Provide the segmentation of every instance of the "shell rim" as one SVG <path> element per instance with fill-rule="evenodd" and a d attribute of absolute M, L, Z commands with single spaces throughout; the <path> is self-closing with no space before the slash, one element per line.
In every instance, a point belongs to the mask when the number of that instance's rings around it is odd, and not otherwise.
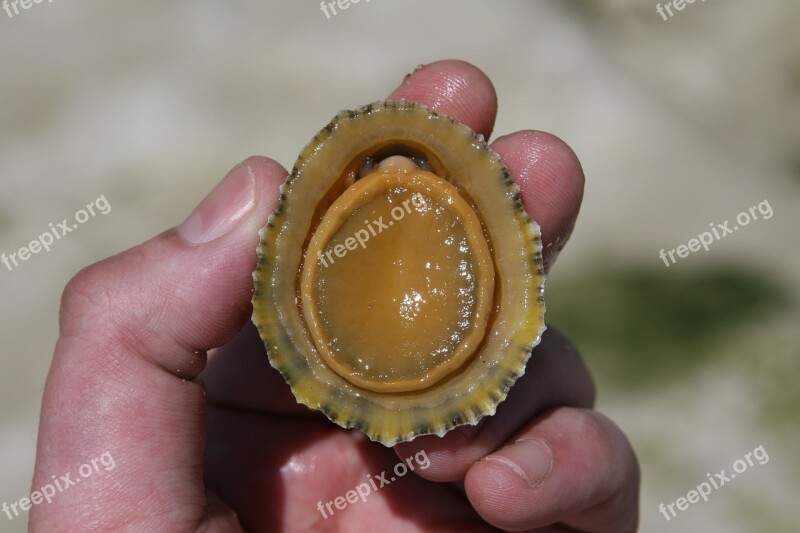
<path fill-rule="evenodd" d="M 346 429 L 353 428 L 361 430 L 372 440 L 389 447 L 422 435 L 434 434 L 440 437 L 456 427 L 464 425 L 476 425 L 484 416 L 493 416 L 498 406 L 507 398 L 509 390 L 525 373 L 533 349 L 540 343 L 547 326 L 544 319 L 546 308 L 543 296 L 546 280 L 543 258 L 543 247 L 540 225 L 530 217 L 521 202 L 519 186 L 513 181 L 503 161 L 482 136 L 466 125 L 445 114 L 436 112 L 426 105 L 403 99 L 395 101 L 376 101 L 351 110 L 343 110 L 336 114 L 327 125 L 320 129 L 304 147 L 284 182 L 279 187 L 279 203 L 259 232 L 259 242 L 256 248 L 257 265 L 252 274 L 254 284 L 253 299 L 253 321 L 265 346 L 271 366 L 277 370 L 289 385 L 296 400 L 311 409 L 321 411 L 329 420 Z M 518 368 L 510 371 L 496 394 L 492 396 L 491 405 L 477 413 L 470 411 L 463 412 L 461 419 L 443 419 L 437 428 L 416 428 L 394 436 L 373 435 L 357 420 L 342 420 L 340 414 L 324 403 L 312 404 L 297 391 L 291 375 L 274 360 L 270 346 L 270 341 L 262 332 L 262 328 L 254 319 L 261 304 L 267 304 L 264 299 L 259 300 L 261 281 L 258 277 L 263 274 L 266 261 L 264 248 L 268 234 L 275 229 L 275 219 L 280 216 L 288 200 L 284 191 L 298 178 L 308 159 L 303 157 L 309 150 L 334 134 L 342 119 L 353 119 L 380 109 L 400 110 L 422 110 L 432 118 L 443 119 L 460 128 L 469 135 L 479 148 L 487 153 L 502 171 L 503 184 L 513 195 L 514 208 L 522 215 L 523 222 L 533 239 L 534 265 L 539 282 L 536 287 L 536 299 L 541 309 L 541 320 L 534 337 L 521 348 L 524 352 Z"/>

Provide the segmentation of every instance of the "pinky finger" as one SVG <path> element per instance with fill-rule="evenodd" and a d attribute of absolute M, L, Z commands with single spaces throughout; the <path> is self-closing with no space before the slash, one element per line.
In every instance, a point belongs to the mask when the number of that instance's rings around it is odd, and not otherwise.
<path fill-rule="evenodd" d="M 634 454 L 626 438 L 619 428 L 607 418 L 591 410 L 571 408 L 558 408 L 541 414 L 501 448 L 474 464 L 468 472 L 465 481 L 466 494 L 476 511 L 490 524 L 510 531 L 521 531 L 538 528 L 548 531 L 628 532 L 636 530 L 638 521 L 639 468 Z"/>

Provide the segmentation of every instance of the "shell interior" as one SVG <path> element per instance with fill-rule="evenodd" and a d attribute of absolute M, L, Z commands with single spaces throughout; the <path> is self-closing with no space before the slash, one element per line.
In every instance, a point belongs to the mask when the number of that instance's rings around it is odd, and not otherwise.
<path fill-rule="evenodd" d="M 521 206 L 519 191 L 498 156 L 468 127 L 421 105 L 403 101 L 381 102 L 338 114 L 303 150 L 281 191 L 280 204 L 261 233 L 257 268 L 254 274 L 253 319 L 267 348 L 271 364 L 282 373 L 298 401 L 325 414 L 339 426 L 359 428 L 371 438 L 388 446 L 424 434 L 441 434 L 461 424 L 472 424 L 493 413 L 523 370 L 544 329 L 543 275 L 540 231 Z"/>

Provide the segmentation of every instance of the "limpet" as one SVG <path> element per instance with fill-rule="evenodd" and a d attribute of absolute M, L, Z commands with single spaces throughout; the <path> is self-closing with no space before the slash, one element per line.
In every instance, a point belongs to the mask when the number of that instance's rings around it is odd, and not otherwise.
<path fill-rule="evenodd" d="M 260 233 L 257 267 L 254 274 L 253 319 L 265 344 L 271 365 L 280 371 L 299 403 L 320 411 L 339 426 L 359 429 L 372 439 L 388 446 L 426 434 L 443 435 L 455 426 L 477 423 L 483 416 L 492 415 L 515 381 L 524 373 L 528 358 L 544 332 L 544 279 L 540 230 L 522 208 L 520 193 L 497 154 L 469 127 L 419 104 L 403 101 L 374 103 L 352 111 L 341 111 L 303 150 L 281 190 L 280 204 Z"/>

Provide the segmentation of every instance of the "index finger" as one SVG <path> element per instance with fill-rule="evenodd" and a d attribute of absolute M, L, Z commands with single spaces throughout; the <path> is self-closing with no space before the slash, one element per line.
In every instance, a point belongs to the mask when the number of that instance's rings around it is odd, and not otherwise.
<path fill-rule="evenodd" d="M 478 68 L 468 63 L 457 60 L 444 60 L 420 66 L 413 72 L 405 76 L 401 84 L 388 96 L 387 100 L 394 101 L 404 99 L 425 105 L 438 113 L 445 114 L 465 124 L 488 139 L 492 132 L 497 112 L 497 96 L 493 85 L 487 76 Z"/>

